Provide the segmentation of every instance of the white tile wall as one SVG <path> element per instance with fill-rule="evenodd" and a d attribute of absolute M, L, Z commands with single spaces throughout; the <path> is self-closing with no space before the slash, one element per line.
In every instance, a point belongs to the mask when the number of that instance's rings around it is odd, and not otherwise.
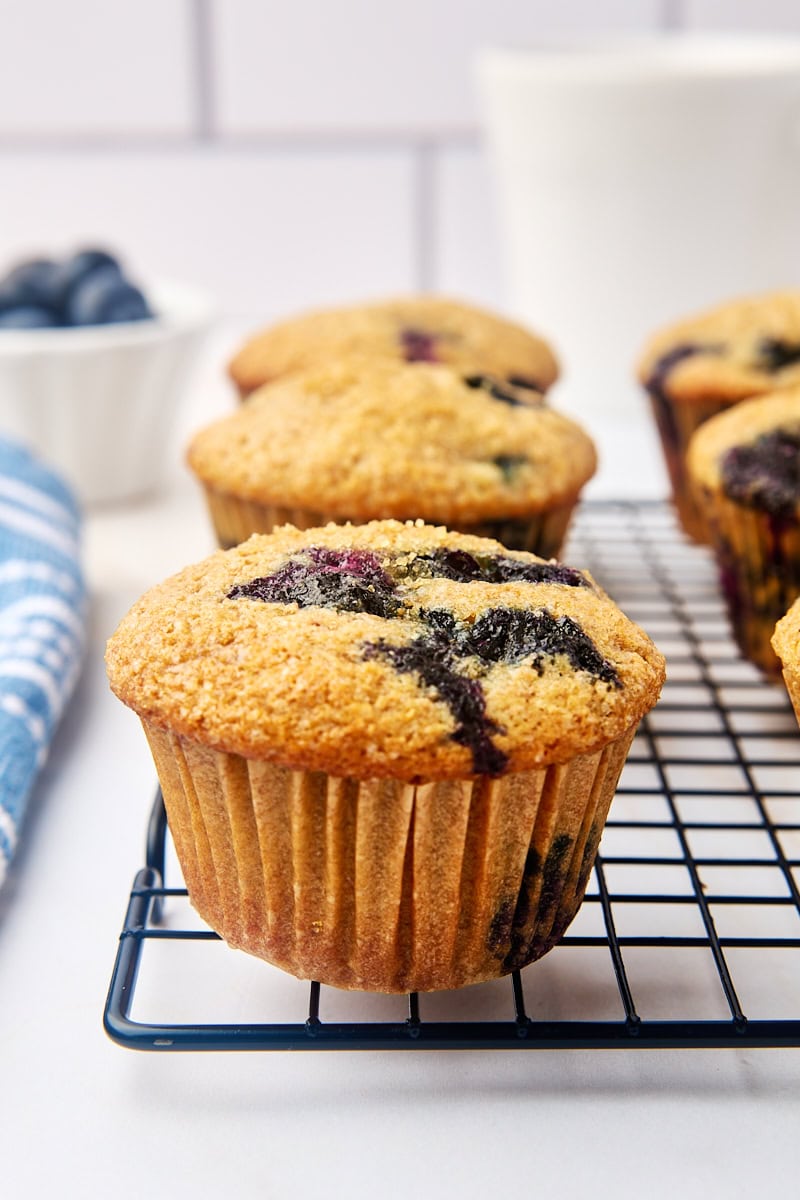
<path fill-rule="evenodd" d="M 189 134 L 193 118 L 191 45 L 193 40 L 191 0 L 68 0 L 1 0 L 0 11 L 0 137 L 112 135 L 117 136 Z"/>
<path fill-rule="evenodd" d="M 215 0 L 212 19 L 219 69 L 217 77 L 219 129 L 227 133 L 321 129 L 425 131 L 460 128 L 477 120 L 471 64 L 479 47 L 490 44 L 524 43 L 549 30 L 651 28 L 659 22 L 660 0 L 573 0 L 557 5 L 548 0 L 459 0 L 406 0 L 394 4 L 372 0 L 264 0 Z"/>
<path fill-rule="evenodd" d="M 488 304 L 500 310 L 504 308 L 506 292 L 501 248 L 488 163 L 481 145 L 477 139 L 472 144 L 446 147 L 439 152 L 434 170 L 433 256 L 432 283 L 441 291 Z"/>
<path fill-rule="evenodd" d="M 62 253 L 87 242 L 107 243 L 123 252 L 133 273 L 145 280 L 157 276 L 177 279 L 209 289 L 226 315 L 270 318 L 295 309 L 414 287 L 416 249 L 412 224 L 414 175 L 410 154 L 402 149 L 272 153 L 201 146 L 168 149 L 0 153 L 0 191 L 3 219 L 0 223 L 0 263 L 36 250 Z"/>
<path fill-rule="evenodd" d="M 684 20 L 687 27 L 698 28 L 759 31 L 800 31 L 800 4 L 795 0 L 683 0 L 684 10 Z"/>
<path fill-rule="evenodd" d="M 265 319 L 291 309 L 414 287 L 433 287 L 506 308 L 500 241 L 488 172 L 478 136 L 472 61 L 480 44 L 522 43 L 552 31 L 641 29 L 686 26 L 800 29 L 800 0 L 490 0 L 406 0 L 400 5 L 377 0 L 117 0 L 0 0 L 0 267 L 22 252 L 66 248 L 81 240 L 105 240 L 120 248 L 141 276 L 173 275 L 202 284 L 215 294 L 222 310 Z"/>

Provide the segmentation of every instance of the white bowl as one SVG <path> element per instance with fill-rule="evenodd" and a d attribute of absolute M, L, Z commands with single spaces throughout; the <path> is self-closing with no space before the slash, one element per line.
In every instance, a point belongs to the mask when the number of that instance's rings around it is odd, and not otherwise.
<path fill-rule="evenodd" d="M 148 297 L 156 315 L 152 320 L 98 326 L 26 330 L 0 330 L 0 436 L 8 435 L 28 445 L 62 473 L 84 505 L 94 506 L 134 499 L 155 491 L 164 483 L 168 467 L 169 435 L 175 423 L 186 379 L 203 337 L 211 323 L 212 307 L 205 296 L 181 285 L 163 283 L 148 288 Z"/>

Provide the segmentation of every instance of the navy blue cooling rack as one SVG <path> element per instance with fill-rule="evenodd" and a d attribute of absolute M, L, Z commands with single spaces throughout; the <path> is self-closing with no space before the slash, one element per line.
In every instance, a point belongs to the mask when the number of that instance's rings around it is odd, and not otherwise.
<path fill-rule="evenodd" d="M 103 1017 L 107 1034 L 124 1047 L 157 1051 L 191 1050 L 722 1047 L 800 1046 L 800 732 L 782 685 L 768 683 L 736 653 L 728 628 L 709 551 L 686 541 L 666 504 L 585 503 L 578 512 L 564 560 L 591 571 L 627 614 L 648 631 L 667 656 L 669 677 L 658 706 L 643 722 L 617 791 L 585 902 L 563 941 L 543 959 L 503 980 L 454 992 L 377 998 L 292 980 L 274 968 L 226 947 L 191 911 L 184 886 L 166 886 L 174 867 L 161 795 L 157 793 L 147 836 L 146 864 L 134 877 Z M 241 979 L 242 959 L 253 974 Z"/>

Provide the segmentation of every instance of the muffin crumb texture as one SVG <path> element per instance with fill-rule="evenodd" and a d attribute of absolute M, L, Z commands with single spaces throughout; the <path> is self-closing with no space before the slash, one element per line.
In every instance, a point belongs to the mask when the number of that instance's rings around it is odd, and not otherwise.
<path fill-rule="evenodd" d="M 566 506 L 571 508 L 598 464 L 592 440 L 577 424 L 561 414 L 510 400 L 504 389 L 464 382 L 450 367 L 420 363 L 410 366 L 357 358 L 326 365 L 260 389 L 235 412 L 196 433 L 188 449 L 188 464 L 210 494 L 239 505 L 258 504 L 321 513 L 342 521 L 423 518 L 457 528 L 484 523 L 511 524 Z"/>
<path fill-rule="evenodd" d="M 490 542 L 412 523 L 379 522 L 302 532 L 289 527 L 212 556 L 153 589 L 134 606 L 109 644 L 108 663 L 112 686 L 119 696 L 151 721 L 222 750 L 277 761 L 297 769 L 323 770 L 360 777 L 439 778 L 527 769 L 595 750 L 640 718 L 660 684 L 664 662 L 644 633 L 621 613 L 586 574 Z"/>
<path fill-rule="evenodd" d="M 463 377 L 491 377 L 493 385 L 514 395 L 514 403 L 537 403 L 558 376 L 558 362 L 552 349 L 543 338 L 517 323 L 461 301 L 432 295 L 414 295 L 378 300 L 365 304 L 303 313 L 273 325 L 250 338 L 229 363 L 229 372 L 242 397 L 274 380 L 355 355 L 363 355 L 392 362 L 447 364 Z"/>

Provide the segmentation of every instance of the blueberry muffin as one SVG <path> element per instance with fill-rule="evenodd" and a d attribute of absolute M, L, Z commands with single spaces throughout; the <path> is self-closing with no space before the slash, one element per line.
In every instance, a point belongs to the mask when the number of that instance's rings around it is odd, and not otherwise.
<path fill-rule="evenodd" d="M 687 465 L 697 502 L 705 514 L 712 545 L 719 565 L 720 579 L 735 637 L 743 654 L 770 675 L 781 669 L 770 643 L 775 625 L 800 592 L 800 386 L 747 401 L 710 419 L 690 440 Z"/>
<path fill-rule="evenodd" d="M 593 443 L 580 427 L 553 410 L 520 403 L 513 392 L 483 378 L 465 381 L 447 365 L 403 364 L 361 358 L 329 364 L 264 387 L 231 414 L 197 433 L 188 450 L 188 463 L 202 484 L 220 544 L 227 547 L 286 522 L 309 528 L 331 520 L 361 523 L 377 518 L 420 519 L 493 538 L 548 558 L 558 553 L 580 491 L 597 466 Z"/>
<path fill-rule="evenodd" d="M 226 941 L 302 977 L 342 987 L 392 992 L 449 988 L 503 975 L 538 958 L 559 940 L 580 905 L 617 780 L 639 720 L 655 703 L 664 677 L 664 660 L 647 636 L 581 571 L 419 523 L 383 522 L 300 531 L 288 526 L 216 554 L 155 587 L 134 605 L 109 642 L 106 661 L 112 689 L 142 720 L 159 774 L 174 840 L 192 901 L 201 915 Z"/>
<path fill-rule="evenodd" d="M 684 530 L 697 541 L 708 541 L 708 533 L 689 486 L 685 466 L 686 451 L 692 434 L 705 420 L 744 399 L 800 384 L 800 292 L 778 292 L 737 300 L 682 321 L 654 335 L 647 344 L 638 362 L 638 376 L 650 395 L 671 482 L 674 503 Z"/>
<path fill-rule="evenodd" d="M 542 338 L 513 322 L 472 306 L 438 296 L 416 295 L 356 306 L 309 312 L 270 327 L 249 339 L 229 364 L 229 373 L 242 398 L 264 384 L 307 368 L 321 366 L 340 358 L 363 354 L 399 362 L 445 363 L 467 379 L 488 374 L 498 383 L 511 388 L 522 402 L 538 403 L 559 374 L 554 352 Z"/>

